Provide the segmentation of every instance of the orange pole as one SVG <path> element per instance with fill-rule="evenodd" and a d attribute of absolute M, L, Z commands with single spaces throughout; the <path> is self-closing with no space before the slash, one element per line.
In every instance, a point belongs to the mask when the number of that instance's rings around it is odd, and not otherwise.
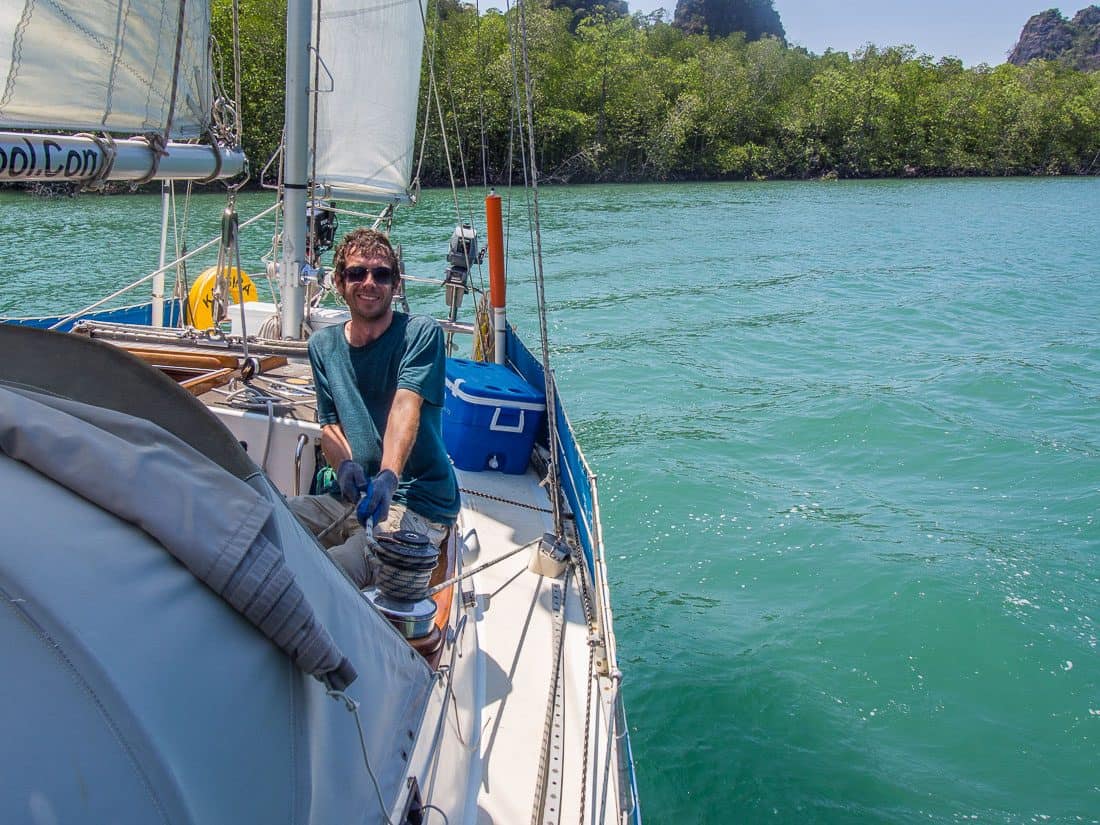
<path fill-rule="evenodd" d="M 491 191 L 485 200 L 490 280 L 490 295 L 491 305 L 495 308 L 504 308 L 506 304 L 505 294 L 506 289 L 502 219 L 502 202 L 500 196 Z"/>
<path fill-rule="evenodd" d="M 490 281 L 490 299 L 494 337 L 494 362 L 500 364 L 506 364 L 506 286 L 501 197 L 491 190 L 485 201 Z"/>

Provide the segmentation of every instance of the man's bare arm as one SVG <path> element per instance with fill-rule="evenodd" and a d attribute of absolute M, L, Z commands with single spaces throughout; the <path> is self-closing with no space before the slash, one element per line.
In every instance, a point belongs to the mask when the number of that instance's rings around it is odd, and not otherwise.
<path fill-rule="evenodd" d="M 390 469 L 400 478 L 404 466 L 410 454 L 417 435 L 423 398 L 415 392 L 401 387 L 396 391 L 387 420 L 386 429 L 383 441 L 383 453 L 380 470 Z"/>
<path fill-rule="evenodd" d="M 337 468 L 343 460 L 354 458 L 353 457 L 350 445 L 340 423 L 321 425 L 321 449 L 326 459 L 331 467 Z"/>

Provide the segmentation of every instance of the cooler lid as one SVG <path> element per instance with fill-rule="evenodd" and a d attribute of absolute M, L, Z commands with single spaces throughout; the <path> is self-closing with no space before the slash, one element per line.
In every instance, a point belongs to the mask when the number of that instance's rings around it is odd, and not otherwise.
<path fill-rule="evenodd" d="M 489 401 L 505 406 L 526 409 L 543 409 L 545 405 L 545 394 L 531 385 L 526 380 L 503 365 L 474 361 L 462 358 L 448 358 L 446 364 L 446 382 L 448 390 L 458 398 L 471 403 L 485 403 Z"/>

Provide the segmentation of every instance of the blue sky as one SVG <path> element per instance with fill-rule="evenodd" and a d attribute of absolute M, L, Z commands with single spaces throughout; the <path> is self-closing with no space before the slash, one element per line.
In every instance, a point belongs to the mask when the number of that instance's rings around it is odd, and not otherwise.
<path fill-rule="evenodd" d="M 947 56 L 959 57 L 969 67 L 983 62 L 993 65 L 1003 63 L 1029 17 L 1045 9 L 1058 6 L 1050 0 L 854 0 L 774 0 L 790 42 L 820 54 L 827 48 L 852 52 L 871 42 L 879 46 L 908 44 L 936 58 Z M 677 0 L 627 0 L 631 11 L 649 12 L 659 8 L 667 8 L 670 17 Z M 1095 0 L 1079 0 L 1073 5 L 1059 7 L 1068 19 Z"/>

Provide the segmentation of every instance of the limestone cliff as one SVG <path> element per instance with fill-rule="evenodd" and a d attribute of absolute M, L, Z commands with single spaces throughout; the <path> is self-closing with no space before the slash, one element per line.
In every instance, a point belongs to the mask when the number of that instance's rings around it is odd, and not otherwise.
<path fill-rule="evenodd" d="M 1077 12 L 1072 20 L 1067 20 L 1058 9 L 1049 9 L 1031 17 L 1026 24 L 1015 47 L 1007 61 L 1016 65 L 1023 65 L 1034 59 L 1056 60 L 1083 71 L 1100 70 L 1100 6 L 1092 5 Z"/>
<path fill-rule="evenodd" d="M 785 32 L 779 15 L 773 5 L 774 0 L 678 0 L 674 14 L 673 25 L 690 34 L 708 33 L 711 38 L 724 37 L 736 32 L 744 33 L 746 41 L 752 42 L 769 35 L 785 42 Z"/>

